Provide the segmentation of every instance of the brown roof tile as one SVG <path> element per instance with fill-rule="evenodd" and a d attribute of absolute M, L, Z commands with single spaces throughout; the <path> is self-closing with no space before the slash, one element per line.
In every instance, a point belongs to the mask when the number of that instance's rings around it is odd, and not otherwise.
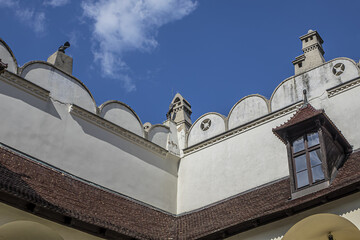
<path fill-rule="evenodd" d="M 138 203 L 124 197 L 79 180 L 67 174 L 3 147 L 0 148 L 0 196 L 1 200 L 14 205 L 16 201 L 10 199 L 23 200 L 40 208 L 62 216 L 67 217 L 85 224 L 90 224 L 99 228 L 98 235 L 105 234 L 105 238 L 111 238 L 111 233 L 120 233 L 114 239 L 125 239 L 129 237 L 139 239 L 195 239 L 199 238 L 216 239 L 231 235 L 285 217 L 290 213 L 296 213 L 309 207 L 324 203 L 324 199 L 330 200 L 353 191 L 358 191 L 360 180 L 360 152 L 353 153 L 338 173 L 336 178 L 329 187 L 320 191 L 294 200 L 290 199 L 290 185 L 288 177 L 273 183 L 236 196 L 200 210 L 195 211 L 176 217 Z M 7 194 L 10 198 L 4 198 Z M 71 226 L 76 227 L 76 223 Z"/>
<path fill-rule="evenodd" d="M 313 117 L 321 114 L 324 113 L 324 110 L 319 110 L 315 109 L 312 105 L 308 103 L 300 108 L 288 121 L 279 126 L 275 128 L 274 127 L 274 131 L 280 130 L 296 124 L 300 122 L 304 121 Z"/>

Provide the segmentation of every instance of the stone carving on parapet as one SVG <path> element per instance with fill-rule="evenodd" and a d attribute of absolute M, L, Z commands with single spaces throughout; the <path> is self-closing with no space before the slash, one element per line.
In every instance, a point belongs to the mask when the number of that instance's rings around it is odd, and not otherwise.
<path fill-rule="evenodd" d="M 8 65 L 8 64 L 2 62 L 1 58 L 0 61 L 0 74 L 6 71 L 4 70 L 7 69 Z"/>
<path fill-rule="evenodd" d="M 188 132 L 186 142 L 187 142 L 187 146 L 191 146 L 197 143 L 204 141 L 208 139 L 224 132 L 227 130 L 226 121 L 226 117 L 221 114 L 214 112 L 211 112 L 204 114 L 197 119 L 192 125 Z"/>
<path fill-rule="evenodd" d="M 58 48 L 58 51 L 65 53 L 65 50 L 70 47 L 70 43 L 68 41 L 66 42 Z"/>
<path fill-rule="evenodd" d="M 8 66 L 7 71 L 17 74 L 18 72 L 18 66 L 17 61 L 11 49 L 4 40 L 0 38 L 0 57 Z"/>

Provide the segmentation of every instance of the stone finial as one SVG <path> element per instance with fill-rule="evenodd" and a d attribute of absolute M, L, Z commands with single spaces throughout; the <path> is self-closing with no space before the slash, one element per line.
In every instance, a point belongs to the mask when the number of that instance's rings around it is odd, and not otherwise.
<path fill-rule="evenodd" d="M 152 125 L 150 122 L 147 122 L 143 124 L 143 127 L 146 132 L 148 132 L 150 129 Z"/>
<path fill-rule="evenodd" d="M 66 42 L 58 48 L 58 51 L 65 53 L 65 50 L 70 47 L 70 43 L 68 41 Z"/>
<path fill-rule="evenodd" d="M 323 42 L 324 42 L 316 30 L 312 30 L 310 29 L 307 34 L 304 35 L 299 38 L 302 42 L 302 51 L 305 53 L 295 58 L 296 59 L 292 62 L 295 68 L 295 75 L 300 74 L 310 69 L 320 65 L 324 63 L 325 61 L 324 56 L 323 58 L 324 52 L 324 51 L 322 47 Z"/>
<path fill-rule="evenodd" d="M 0 74 L 3 73 L 8 66 L 8 64 L 2 62 L 0 58 Z"/>
<path fill-rule="evenodd" d="M 50 56 L 47 60 L 47 62 L 53 65 L 59 69 L 71 75 L 72 75 L 73 61 L 72 57 L 69 56 L 65 54 L 65 49 L 66 49 L 71 46 L 69 42 L 64 43 L 66 44 L 60 46 L 57 51 Z"/>
<path fill-rule="evenodd" d="M 307 91 L 305 88 L 303 91 L 303 106 L 304 108 L 307 104 L 308 105 Z"/>
<path fill-rule="evenodd" d="M 170 120 L 174 121 L 177 125 L 184 124 L 187 129 L 190 128 L 191 124 L 192 124 L 191 119 L 192 110 L 191 112 L 191 106 L 178 92 L 173 99 L 169 107 L 169 109 L 166 115 L 167 119 Z"/>

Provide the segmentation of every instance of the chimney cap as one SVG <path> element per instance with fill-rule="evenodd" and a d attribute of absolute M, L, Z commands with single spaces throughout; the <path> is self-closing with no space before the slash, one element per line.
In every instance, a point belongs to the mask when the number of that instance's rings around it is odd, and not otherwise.
<path fill-rule="evenodd" d="M 320 44 L 323 44 L 324 42 L 320 35 L 319 34 L 316 30 L 312 30 L 310 29 L 307 34 L 300 36 L 300 40 L 303 40 L 307 38 L 315 35 L 317 38 Z"/>

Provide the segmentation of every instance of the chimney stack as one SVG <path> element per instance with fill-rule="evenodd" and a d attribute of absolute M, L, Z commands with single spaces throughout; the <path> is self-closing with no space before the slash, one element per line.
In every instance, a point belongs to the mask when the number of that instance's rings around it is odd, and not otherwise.
<path fill-rule="evenodd" d="M 324 51 L 322 47 L 323 42 L 324 42 L 320 36 L 317 31 L 311 30 L 309 30 L 308 33 L 300 37 L 300 39 L 302 42 L 302 51 L 305 53 L 295 58 L 296 59 L 292 62 L 295 68 L 295 75 L 300 74 L 310 69 L 320 65 L 324 63 L 325 61 L 324 56 L 323 58 L 324 52 Z"/>
<path fill-rule="evenodd" d="M 59 69 L 69 74 L 70 75 L 72 75 L 73 61 L 72 57 L 69 56 L 65 54 L 65 49 L 66 49 L 71 46 L 70 45 L 67 41 L 64 45 L 60 46 L 58 50 L 47 59 L 47 62 L 53 65 Z"/>

